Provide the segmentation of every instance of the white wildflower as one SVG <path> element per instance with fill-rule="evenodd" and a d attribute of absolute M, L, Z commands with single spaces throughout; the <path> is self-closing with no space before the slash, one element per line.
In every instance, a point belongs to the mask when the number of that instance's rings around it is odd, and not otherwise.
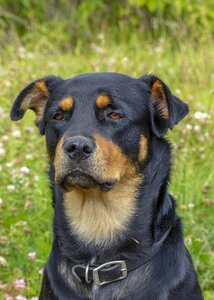
<path fill-rule="evenodd" d="M 18 300 L 27 300 L 27 298 L 21 295 L 18 295 L 18 297 L 17 295 L 15 299 Z"/>
<path fill-rule="evenodd" d="M 3 135 L 1 139 L 3 141 L 7 141 L 5 142 L 9 141 L 9 139 L 8 135 Z"/>
<path fill-rule="evenodd" d="M 13 166 L 13 162 L 8 162 L 6 164 L 5 162 L 5 166 L 8 168 L 11 168 Z"/>
<path fill-rule="evenodd" d="M 11 296 L 7 295 L 6 296 L 5 300 L 13 300 L 15 299 Z"/>
<path fill-rule="evenodd" d="M 4 157 L 6 152 L 5 151 L 3 148 L 0 148 L 0 157 Z"/>
<path fill-rule="evenodd" d="M 13 184 L 9 185 L 8 184 L 7 189 L 10 191 L 14 191 L 15 189 L 15 185 L 11 185 Z"/>
<path fill-rule="evenodd" d="M 176 87 L 175 92 L 178 96 L 179 95 L 181 94 L 181 90 L 177 88 Z"/>
<path fill-rule="evenodd" d="M 0 108 L 0 116 L 4 115 L 5 113 L 3 108 L 1 106 Z"/>
<path fill-rule="evenodd" d="M 26 175 L 30 174 L 30 169 L 28 167 L 24 166 L 23 167 L 22 166 L 20 170 L 21 174 Z"/>
<path fill-rule="evenodd" d="M 199 125 L 195 125 L 194 128 L 195 133 L 196 132 L 200 132 L 200 128 L 201 129 Z"/>
<path fill-rule="evenodd" d="M 3 266 L 7 266 L 7 262 L 5 258 L 1 256 L 0 257 L 0 265 Z"/>
<path fill-rule="evenodd" d="M 40 269 L 38 273 L 41 275 L 43 275 L 44 271 L 44 269 Z"/>
<path fill-rule="evenodd" d="M 195 112 L 193 116 L 194 116 L 195 119 L 206 119 L 210 116 L 205 112 L 201 112 L 197 111 L 199 112 Z"/>
<path fill-rule="evenodd" d="M 194 204 L 193 203 L 189 203 L 188 206 L 188 207 L 192 209 L 194 206 Z"/>
<path fill-rule="evenodd" d="M 23 278 L 19 278 L 14 281 L 14 285 L 15 289 L 21 290 L 26 288 L 26 283 L 24 279 Z"/>
<path fill-rule="evenodd" d="M 190 124 L 187 124 L 186 127 L 186 129 L 190 130 L 194 127 Z"/>
<path fill-rule="evenodd" d="M 30 252 L 29 251 L 28 256 L 31 260 L 35 260 L 36 258 L 36 252 Z"/>
<path fill-rule="evenodd" d="M 18 130 L 16 130 L 12 132 L 12 135 L 17 138 L 21 137 L 21 132 Z"/>

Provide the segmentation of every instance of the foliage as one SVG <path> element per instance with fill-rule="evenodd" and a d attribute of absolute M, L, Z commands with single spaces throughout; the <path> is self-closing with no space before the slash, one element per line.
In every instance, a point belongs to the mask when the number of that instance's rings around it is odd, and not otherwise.
<path fill-rule="evenodd" d="M 63 47 L 73 47 L 77 45 L 80 40 L 84 43 L 95 42 L 97 34 L 102 33 L 108 36 L 110 40 L 119 41 L 126 40 L 132 37 L 133 33 L 137 32 L 144 36 L 157 38 L 164 34 L 171 38 L 175 43 L 178 40 L 187 39 L 191 36 L 198 41 L 202 39 L 206 40 L 213 34 L 214 22 L 214 5 L 212 0 L 176 0 L 172 1 L 168 0 L 161 1 L 149 0 L 95 0 L 91 1 L 83 0 L 62 1 L 52 0 L 43 1 L 35 0 L 21 0 L 17 2 L 13 2 L 9 0 L 2 0 L 0 6 L 0 33 L 2 37 L 2 42 L 7 40 L 8 33 L 12 35 L 12 39 L 16 35 L 25 37 L 28 42 L 29 36 L 36 37 L 35 42 L 41 35 L 45 35 L 51 41 L 57 43 Z"/>

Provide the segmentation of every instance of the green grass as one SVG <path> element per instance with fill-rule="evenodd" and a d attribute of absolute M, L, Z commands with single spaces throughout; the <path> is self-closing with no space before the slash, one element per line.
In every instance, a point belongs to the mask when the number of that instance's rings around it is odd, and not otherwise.
<path fill-rule="evenodd" d="M 212 42 L 196 46 L 187 42 L 182 43 L 179 50 L 172 49 L 168 41 L 164 39 L 151 43 L 139 39 L 132 43 L 120 45 L 112 45 L 101 37 L 99 45 L 89 45 L 87 50 L 82 51 L 79 46 L 75 51 L 63 53 L 56 49 L 45 41 L 36 42 L 25 48 L 17 48 L 10 45 L 0 55 L 0 149 L 5 149 L 5 154 L 0 150 L 0 197 L 3 201 L 0 208 L 0 256 L 6 260 L 4 266 L 0 262 L 0 299 L 4 299 L 6 294 L 15 297 L 20 294 L 29 299 L 38 295 L 41 278 L 39 272 L 43 267 L 50 250 L 51 240 L 52 212 L 50 192 L 48 186 L 48 179 L 46 174 L 47 160 L 44 137 L 40 136 L 33 124 L 34 116 L 30 111 L 22 121 L 15 123 L 9 120 L 9 111 L 14 99 L 21 89 L 27 85 L 30 81 L 48 74 L 57 74 L 65 78 L 81 73 L 99 71 L 114 71 L 136 76 L 152 72 L 156 74 L 166 82 L 175 94 L 189 104 L 190 110 L 188 117 L 179 124 L 168 136 L 174 147 L 174 164 L 170 191 L 177 198 L 177 211 L 183 219 L 185 240 L 199 275 L 199 280 L 206 300 L 214 299 L 214 206 L 214 196 L 212 184 L 214 179 L 213 156 L 214 121 L 212 116 L 214 112 L 212 82 L 214 78 L 212 67 Z M 24 278 L 27 284 L 25 289 L 19 290 L 14 287 L 14 281 L 18 278 Z M 26 165 L 30 170 L 30 174 L 24 176 L 19 169 Z M 197 119 L 195 112 L 207 113 L 206 117 Z M 36 259 L 32 260 L 28 257 L 28 252 L 36 252 Z M 19 130 L 21 137 L 14 137 Z"/>

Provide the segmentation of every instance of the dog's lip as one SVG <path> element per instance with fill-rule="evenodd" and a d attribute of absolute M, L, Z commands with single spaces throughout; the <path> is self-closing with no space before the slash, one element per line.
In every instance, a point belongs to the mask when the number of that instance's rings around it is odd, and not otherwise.
<path fill-rule="evenodd" d="M 95 181 L 93 177 L 94 176 L 92 176 L 88 173 L 84 171 L 80 170 L 74 170 L 66 174 L 65 175 L 62 179 L 61 181 L 62 183 L 67 179 L 70 177 L 70 178 L 74 177 L 73 178 L 83 177 L 87 177 L 94 181 Z"/>
<path fill-rule="evenodd" d="M 111 190 L 114 186 L 116 184 L 117 180 L 106 181 L 102 181 L 98 179 L 96 179 L 90 174 L 84 171 L 80 170 L 74 170 L 65 175 L 63 179 L 61 181 L 62 186 L 64 182 L 70 177 L 85 177 L 89 179 L 95 185 L 99 186 L 101 190 L 106 191 L 107 191 Z M 83 187 L 84 189 L 84 186 Z"/>

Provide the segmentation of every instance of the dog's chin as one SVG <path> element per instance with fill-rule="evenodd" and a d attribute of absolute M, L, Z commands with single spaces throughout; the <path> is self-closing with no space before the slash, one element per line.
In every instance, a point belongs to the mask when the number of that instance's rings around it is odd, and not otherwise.
<path fill-rule="evenodd" d="M 85 190 L 93 188 L 101 189 L 102 191 L 106 191 L 106 192 L 112 189 L 116 183 L 116 181 L 111 180 L 113 181 L 102 182 L 99 180 L 95 178 L 90 175 L 83 172 L 76 171 L 66 175 L 62 180 L 60 184 L 61 187 L 66 191 L 70 191 L 74 189 L 75 188 L 77 188 Z"/>

